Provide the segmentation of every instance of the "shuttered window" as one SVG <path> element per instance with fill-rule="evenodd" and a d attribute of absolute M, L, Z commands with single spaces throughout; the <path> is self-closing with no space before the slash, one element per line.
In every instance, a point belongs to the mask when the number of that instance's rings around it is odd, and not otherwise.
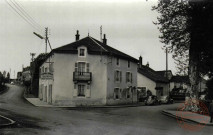
<path fill-rule="evenodd" d="M 122 72 L 117 70 L 114 72 L 114 78 L 115 82 L 121 82 L 122 80 Z"/>
<path fill-rule="evenodd" d="M 132 84 L 133 80 L 132 73 L 130 72 L 126 72 L 126 82 L 131 82 Z"/>

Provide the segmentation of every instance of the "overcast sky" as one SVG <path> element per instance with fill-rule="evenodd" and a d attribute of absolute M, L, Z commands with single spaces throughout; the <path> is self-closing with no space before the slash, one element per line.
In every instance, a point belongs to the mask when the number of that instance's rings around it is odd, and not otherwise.
<path fill-rule="evenodd" d="M 143 57 L 143 64 L 149 63 L 151 68 L 155 70 L 165 70 L 166 56 L 164 51 L 162 50 L 163 44 L 159 42 L 159 32 L 156 26 L 151 22 L 156 21 L 157 13 L 151 10 L 152 6 L 157 4 L 157 0 L 77 0 L 48 0 L 44 1 L 28 0 L 0 0 L 0 63 L 0 71 L 6 70 L 8 73 L 11 68 L 11 77 L 14 78 L 14 72 L 21 71 L 22 69 L 22 65 L 29 66 L 31 58 L 30 54 L 31 52 L 36 53 L 36 57 L 40 53 L 45 52 L 45 41 L 33 35 L 34 31 L 44 36 L 44 28 L 47 27 L 51 30 L 49 35 L 52 48 L 55 48 L 75 41 L 76 30 L 79 30 L 80 34 L 80 38 L 84 38 L 89 34 L 93 37 L 99 40 L 100 38 L 100 27 L 102 24 L 103 31 L 106 35 L 109 45 L 138 59 L 140 55 Z M 17 3 L 26 10 L 26 11 L 37 23 L 32 26 L 19 16 L 10 5 L 16 8 L 12 3 Z M 173 75 L 176 71 L 174 61 L 169 54 L 169 68 L 173 71 Z M 50 51 L 49 47 L 47 51 Z"/>

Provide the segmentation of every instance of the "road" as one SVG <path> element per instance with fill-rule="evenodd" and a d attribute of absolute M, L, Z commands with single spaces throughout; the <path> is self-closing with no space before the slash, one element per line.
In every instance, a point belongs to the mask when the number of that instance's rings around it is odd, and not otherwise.
<path fill-rule="evenodd" d="M 7 135 L 32 135 L 36 134 L 43 135 L 183 135 L 181 134 L 190 135 L 210 135 L 213 131 L 213 127 L 204 127 L 201 131 L 197 132 L 188 131 L 178 126 L 176 119 L 164 115 L 160 112 L 165 109 L 174 109 L 179 105 L 176 103 L 171 105 L 151 106 L 130 107 L 122 108 L 87 108 L 83 109 L 59 108 L 53 108 L 37 107 L 33 106 L 24 99 L 22 98 L 23 92 L 23 88 L 19 86 L 11 85 L 7 85 L 10 87 L 8 91 L 0 95 L 0 114 L 8 117 L 16 121 L 15 125 L 8 127 L 0 127 L 0 134 Z"/>

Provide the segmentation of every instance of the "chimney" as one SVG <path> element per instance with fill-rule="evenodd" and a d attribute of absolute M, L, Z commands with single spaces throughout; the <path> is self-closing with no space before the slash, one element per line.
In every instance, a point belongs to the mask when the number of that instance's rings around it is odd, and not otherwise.
<path fill-rule="evenodd" d="M 103 43 L 106 44 L 107 44 L 106 34 L 104 34 Z"/>
<path fill-rule="evenodd" d="M 142 65 L 142 57 L 140 55 L 139 60 L 139 66 L 141 69 Z"/>
<path fill-rule="evenodd" d="M 76 41 L 78 41 L 80 36 L 79 33 L 78 29 L 77 32 L 76 36 L 75 34 L 76 38 Z"/>
<path fill-rule="evenodd" d="M 149 67 L 149 62 L 147 62 L 146 66 Z"/>

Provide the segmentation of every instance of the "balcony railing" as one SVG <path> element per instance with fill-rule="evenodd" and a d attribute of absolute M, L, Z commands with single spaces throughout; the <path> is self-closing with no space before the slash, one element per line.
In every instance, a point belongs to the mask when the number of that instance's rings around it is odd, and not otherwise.
<path fill-rule="evenodd" d="M 90 72 L 73 72 L 73 81 L 77 82 L 82 81 L 87 81 L 88 82 L 92 81 L 92 73 Z"/>

